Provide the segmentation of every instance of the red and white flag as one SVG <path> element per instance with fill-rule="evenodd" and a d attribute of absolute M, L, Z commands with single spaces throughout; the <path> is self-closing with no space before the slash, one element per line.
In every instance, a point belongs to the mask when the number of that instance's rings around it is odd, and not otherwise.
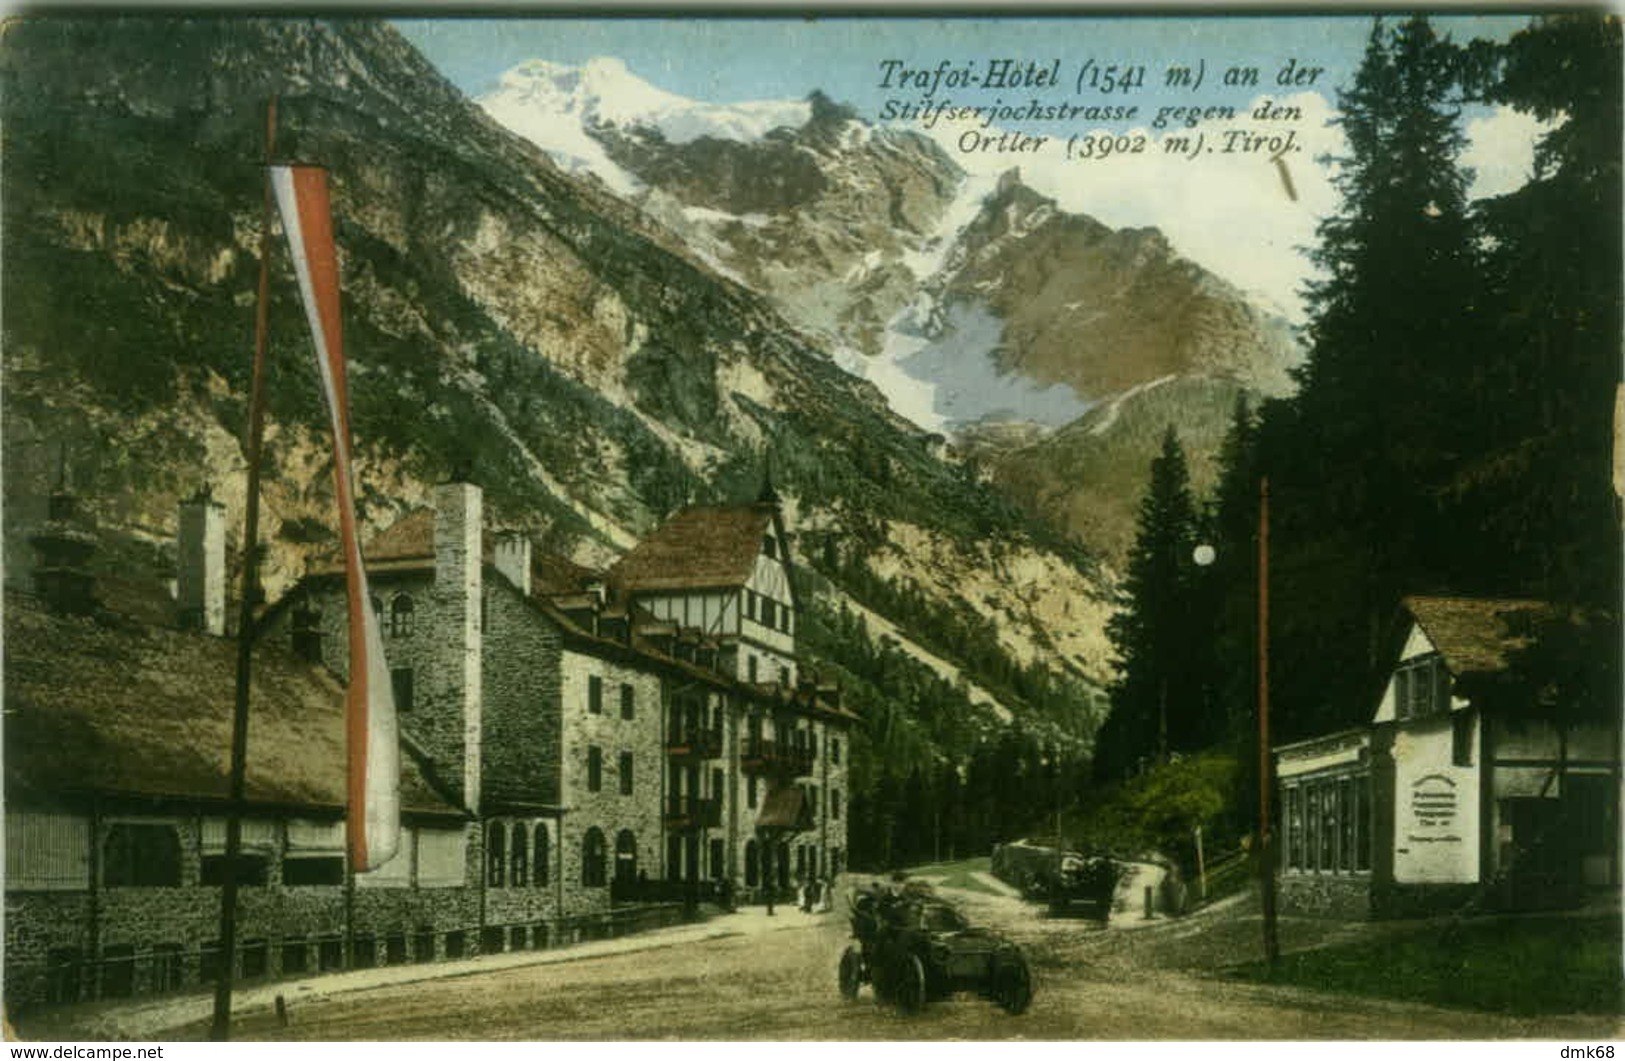
<path fill-rule="evenodd" d="M 373 869 L 392 858 L 399 843 L 399 754 L 396 713 L 389 674 L 359 546 L 354 504 L 345 369 L 340 318 L 338 273 L 326 171 L 310 166 L 272 166 L 272 183 L 313 336 L 318 371 L 329 408 L 335 447 L 334 472 L 346 573 L 349 610 L 349 684 L 347 700 L 348 775 L 348 839 L 351 864 L 357 873 Z"/>

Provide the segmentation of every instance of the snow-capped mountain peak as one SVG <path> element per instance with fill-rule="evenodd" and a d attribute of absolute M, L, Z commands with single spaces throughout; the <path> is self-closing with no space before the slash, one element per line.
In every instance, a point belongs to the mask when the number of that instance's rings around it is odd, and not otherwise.
<path fill-rule="evenodd" d="M 756 101 L 713 105 L 659 89 L 636 75 L 617 57 L 596 57 L 577 67 L 538 59 L 526 60 L 503 74 L 497 89 L 476 101 L 494 119 L 537 144 L 567 170 L 593 172 L 620 194 L 634 194 L 642 189 L 641 182 L 610 159 L 591 131 L 614 127 L 623 130 L 639 129 L 657 133 L 669 143 L 684 144 L 706 137 L 752 143 L 779 126 L 799 127 L 809 119 L 812 107 L 805 101 Z"/>

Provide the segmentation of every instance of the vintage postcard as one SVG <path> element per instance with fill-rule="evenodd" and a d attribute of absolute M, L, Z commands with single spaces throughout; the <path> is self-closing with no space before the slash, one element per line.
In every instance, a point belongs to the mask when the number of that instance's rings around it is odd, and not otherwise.
<path fill-rule="evenodd" d="M 0 44 L 4 495 L 4 1008 L 8 1037 L 46 1041 L 1069 1040 L 1540 1039 L 1591 1047 L 1620 1033 L 1621 979 L 1621 21 L 1605 10 L 1384 13 L 683 14 L 269 14 L 40 8 L 9 15 Z"/>

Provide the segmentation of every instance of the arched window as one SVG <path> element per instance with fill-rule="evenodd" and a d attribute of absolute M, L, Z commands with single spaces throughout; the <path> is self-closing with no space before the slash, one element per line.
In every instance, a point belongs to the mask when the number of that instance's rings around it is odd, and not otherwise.
<path fill-rule="evenodd" d="M 747 841 L 745 848 L 745 882 L 747 887 L 756 887 L 759 881 L 759 855 L 757 842 L 753 839 Z"/>
<path fill-rule="evenodd" d="M 603 832 L 597 827 L 589 828 L 584 836 L 582 852 L 582 884 L 588 887 L 601 887 L 607 883 L 606 846 Z"/>
<path fill-rule="evenodd" d="M 413 599 L 403 592 L 394 597 L 391 603 L 390 620 L 390 632 L 392 637 L 408 636 L 414 631 L 415 609 Z"/>
<path fill-rule="evenodd" d="M 488 824 L 487 842 L 487 886 L 492 887 L 501 887 L 504 883 L 506 859 L 506 827 L 504 823 L 493 821 Z"/>
<path fill-rule="evenodd" d="M 549 883 L 550 875 L 550 837 L 546 824 L 538 824 L 536 828 L 533 859 L 534 871 L 532 875 L 532 883 L 539 887 Z"/>
<path fill-rule="evenodd" d="M 522 887 L 528 883 L 528 844 L 527 840 L 528 828 L 521 823 L 516 825 L 513 831 L 511 859 L 510 884 L 515 887 Z"/>
<path fill-rule="evenodd" d="M 637 878 L 637 857 L 635 836 L 631 830 L 621 830 L 617 835 L 615 851 L 615 878 L 618 882 L 630 883 Z"/>

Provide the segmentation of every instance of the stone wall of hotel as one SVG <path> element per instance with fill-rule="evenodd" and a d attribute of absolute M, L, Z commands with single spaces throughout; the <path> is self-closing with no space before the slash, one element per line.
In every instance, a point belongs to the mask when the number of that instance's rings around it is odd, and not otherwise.
<path fill-rule="evenodd" d="M 628 829 L 635 839 L 638 870 L 657 880 L 664 876 L 662 797 L 665 790 L 662 683 L 658 673 L 602 656 L 568 648 L 563 652 L 561 710 L 564 739 L 561 774 L 561 803 L 568 809 L 562 821 L 563 912 L 566 918 L 607 911 L 610 901 L 609 881 L 614 875 L 617 836 Z M 591 828 L 602 832 L 605 854 L 604 885 L 584 884 L 584 843 Z M 620 770 L 621 752 L 631 753 L 633 773 L 630 795 L 622 792 Z M 589 750 L 593 747 L 600 751 L 600 782 L 596 792 L 589 788 Z M 633 689 L 633 718 L 622 718 L 621 688 L 624 683 Z M 593 677 L 601 680 L 601 710 L 593 713 L 588 699 Z"/>
<path fill-rule="evenodd" d="M 482 807 L 489 813 L 501 813 L 510 806 L 556 806 L 560 801 L 560 770 L 563 738 L 559 708 L 562 691 L 562 635 L 559 627 L 501 577 L 493 574 L 485 585 L 482 730 L 484 734 Z"/>

